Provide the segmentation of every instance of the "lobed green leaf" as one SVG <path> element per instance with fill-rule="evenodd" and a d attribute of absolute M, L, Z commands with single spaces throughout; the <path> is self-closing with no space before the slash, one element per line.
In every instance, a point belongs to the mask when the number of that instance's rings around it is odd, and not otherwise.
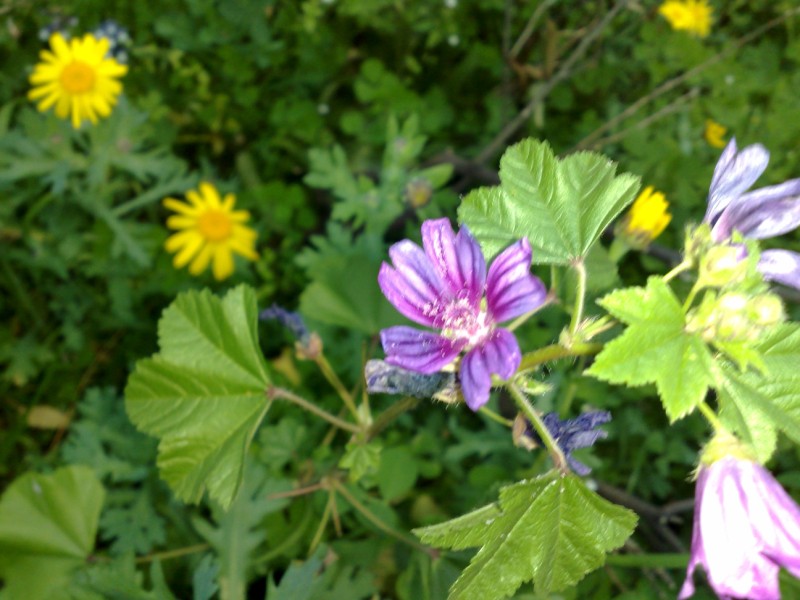
<path fill-rule="evenodd" d="M 164 313 L 159 323 L 160 353 L 138 362 L 126 388 L 126 408 L 131 421 L 141 430 L 160 439 L 157 462 L 162 476 L 181 500 L 198 503 L 207 489 L 212 498 L 227 508 L 233 500 L 241 481 L 244 458 L 253 436 L 270 406 L 265 394 L 270 381 L 257 341 L 257 308 L 255 294 L 251 288 L 241 286 L 232 290 L 221 300 L 206 290 L 181 294 Z"/>
<path fill-rule="evenodd" d="M 587 488 L 579 478 L 553 471 L 536 479 L 517 483 L 501 489 L 499 504 L 492 504 L 446 523 L 414 531 L 422 541 L 436 546 L 457 549 L 474 546 L 482 546 L 450 591 L 451 600 L 477 598 L 493 600 L 512 595 L 522 583 L 532 580 L 538 592 L 547 594 L 574 585 L 587 573 L 603 564 L 606 553 L 622 545 L 632 533 L 638 517 L 632 512 L 608 502 Z"/>
<path fill-rule="evenodd" d="M 685 331 L 683 309 L 667 284 L 660 277 L 649 277 L 646 288 L 628 288 L 610 293 L 599 302 L 609 313 L 630 326 L 622 334 L 608 343 L 597 357 L 587 374 L 612 383 L 636 386 L 654 383 L 669 419 L 673 421 L 685 415 L 704 399 L 708 389 L 713 384 L 716 367 L 708 348 L 698 335 Z"/>
<path fill-rule="evenodd" d="M 465 197 L 459 209 L 459 219 L 468 226 L 481 243 L 487 256 L 492 256 L 518 239 L 527 237 L 533 249 L 533 262 L 565 265 L 585 257 L 602 232 L 633 199 L 639 185 L 639 179 L 631 174 L 615 175 L 616 165 L 603 156 L 595 153 L 581 152 L 560 160 L 556 158 L 548 144 L 532 139 L 527 139 L 507 149 L 500 161 L 500 186 L 475 190 Z"/>

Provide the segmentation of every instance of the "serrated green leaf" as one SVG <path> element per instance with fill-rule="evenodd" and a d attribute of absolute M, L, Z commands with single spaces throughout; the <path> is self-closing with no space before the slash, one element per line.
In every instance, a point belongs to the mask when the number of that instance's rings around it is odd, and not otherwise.
<path fill-rule="evenodd" d="M 714 382 L 715 366 L 711 355 L 700 336 L 685 331 L 683 309 L 669 287 L 658 277 L 650 277 L 646 288 L 629 288 L 613 292 L 598 301 L 608 312 L 629 326 L 621 335 L 608 343 L 597 357 L 587 374 L 612 383 L 636 386 L 655 383 L 667 415 L 673 421 L 687 414 L 704 398 L 708 389 Z"/>
<path fill-rule="evenodd" d="M 565 265 L 585 256 L 602 232 L 633 198 L 639 186 L 639 179 L 631 174 L 615 175 L 616 165 L 602 155 L 585 152 L 573 154 L 562 160 L 557 159 L 547 143 L 529 139 L 508 148 L 500 161 L 500 186 L 475 190 L 468 194 L 459 208 L 459 220 L 468 226 L 481 243 L 487 256 L 492 256 L 518 239 L 527 237 L 533 249 L 533 262 Z"/>
<path fill-rule="evenodd" d="M 763 360 L 764 374 L 753 370 L 742 372 L 732 364 L 725 365 L 721 370 L 719 390 L 719 398 L 723 416 L 728 418 L 735 431 L 752 444 L 758 455 L 759 460 L 766 461 L 775 450 L 775 428 L 779 429 L 796 442 L 800 444 L 800 373 L 797 368 L 800 363 L 800 324 L 789 323 L 776 327 L 761 340 L 754 344 L 754 350 L 760 353 Z"/>
<path fill-rule="evenodd" d="M 84 563 L 94 547 L 99 518 L 105 494 L 104 489 L 90 468 L 81 466 L 68 466 L 46 475 L 27 473 L 14 481 L 5 492 L 0 503 L 0 578 L 5 584 L 4 593 L 7 600 L 47 600 L 65 597 L 72 570 Z"/>
<path fill-rule="evenodd" d="M 304 562 L 293 562 L 285 572 L 282 577 L 279 585 L 275 585 L 271 576 L 268 583 L 267 600 L 312 600 L 314 592 L 319 586 L 319 575 L 323 569 L 323 556 L 319 551 L 314 555 Z"/>
<path fill-rule="evenodd" d="M 224 507 L 230 506 L 240 484 L 244 458 L 253 436 L 270 405 L 265 395 L 270 380 L 257 341 L 257 308 L 255 294 L 251 288 L 239 285 L 220 300 L 206 290 L 181 294 L 165 311 L 159 323 L 160 353 L 138 362 L 125 390 L 127 412 L 132 422 L 141 430 L 160 439 L 157 462 L 162 476 L 181 500 L 199 503 L 205 490 Z"/>
<path fill-rule="evenodd" d="M 176 600 L 166 583 L 160 561 L 156 560 L 151 563 L 150 570 L 150 578 L 152 590 L 148 591 L 143 588 L 144 575 L 137 570 L 133 554 L 128 554 L 109 563 L 94 565 L 80 573 L 76 578 L 79 591 L 71 597 L 83 600 Z"/>
<path fill-rule="evenodd" d="M 512 595 L 522 583 L 532 580 L 539 594 L 564 589 L 575 584 L 587 573 L 603 564 L 606 553 L 622 545 L 633 532 L 637 519 L 633 512 L 608 502 L 587 488 L 579 478 L 554 471 L 535 479 L 518 483 L 501 489 L 499 505 L 490 505 L 447 523 L 414 531 L 423 542 L 442 547 L 457 548 L 481 545 L 480 550 L 450 590 L 450 600 L 480 598 L 484 600 L 494 600 Z"/>

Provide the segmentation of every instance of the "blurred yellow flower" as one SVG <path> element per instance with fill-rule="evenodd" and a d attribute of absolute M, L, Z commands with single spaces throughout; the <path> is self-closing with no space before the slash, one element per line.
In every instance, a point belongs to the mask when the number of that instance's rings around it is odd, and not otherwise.
<path fill-rule="evenodd" d="M 705 124 L 704 137 L 709 145 L 715 148 L 724 148 L 726 144 L 724 137 L 727 131 L 727 128 L 720 124 L 710 119 L 706 119 Z"/>
<path fill-rule="evenodd" d="M 54 33 L 49 40 L 51 50 L 43 50 L 40 55 L 42 61 L 36 65 L 29 81 L 33 87 L 28 94 L 29 100 L 38 101 L 38 111 L 45 112 L 55 105 L 55 113 L 60 119 L 71 118 L 72 126 L 77 129 L 85 118 L 96 124 L 98 117 L 108 117 L 122 90 L 122 85 L 117 79 L 127 73 L 127 67 L 106 56 L 109 49 L 109 41 L 105 38 L 96 38 L 88 33 L 81 39 L 72 39 L 68 43 L 60 33 Z"/>
<path fill-rule="evenodd" d="M 215 279 L 222 280 L 230 276 L 234 270 L 233 252 L 254 261 L 258 256 L 254 249 L 257 233 L 245 225 L 250 217 L 248 210 L 234 211 L 235 196 L 227 193 L 223 200 L 214 186 L 206 182 L 201 182 L 198 191 L 191 190 L 186 193 L 188 203 L 167 197 L 163 202 L 166 207 L 178 213 L 167 218 L 167 228 L 178 230 L 165 241 L 165 249 L 171 253 L 176 253 L 173 262 L 175 268 L 181 268 L 188 264 L 191 275 L 200 275 L 212 261 L 212 271 Z"/>
<path fill-rule="evenodd" d="M 639 195 L 622 221 L 621 226 L 618 230 L 618 234 L 624 237 L 631 247 L 641 249 L 646 247 L 662 233 L 671 220 L 672 216 L 668 211 L 668 204 L 663 193 L 654 191 L 653 186 L 647 186 Z"/>
<path fill-rule="evenodd" d="M 699 37 L 706 37 L 710 31 L 712 16 L 712 9 L 707 0 L 668 0 L 659 7 L 659 13 L 666 18 L 673 30 L 683 30 Z"/>

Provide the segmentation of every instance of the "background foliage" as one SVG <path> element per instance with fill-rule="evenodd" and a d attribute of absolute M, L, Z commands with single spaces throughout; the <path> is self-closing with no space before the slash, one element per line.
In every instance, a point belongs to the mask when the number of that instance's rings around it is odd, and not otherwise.
<path fill-rule="evenodd" d="M 418 235 L 420 220 L 442 216 L 472 218 L 498 178 L 513 186 L 513 161 L 497 162 L 505 146 L 528 135 L 547 141 L 561 169 L 582 158 L 572 152 L 592 148 L 667 195 L 674 219 L 656 247 L 613 264 L 602 250 L 591 254 L 590 297 L 601 297 L 618 282 L 641 286 L 676 259 L 685 224 L 700 220 L 717 150 L 702 137 L 707 118 L 719 122 L 743 144 L 761 141 L 773 154 L 762 184 L 799 176 L 800 18 L 792 1 L 716 2 L 711 36 L 702 40 L 671 30 L 653 2 L 477 0 L 165 0 L 161 2 L 4 0 L 0 5 L 0 315 L 0 487 L 0 576 L 7 578 L 0 598 L 57 597 L 37 586 L 38 570 L 18 565 L 47 553 L 52 582 L 65 597 L 188 598 L 443 598 L 475 550 L 431 552 L 407 533 L 506 498 L 513 504 L 507 485 L 545 472 L 546 455 L 515 448 L 505 427 L 475 414 L 425 401 L 399 416 L 377 438 L 351 443 L 314 416 L 277 400 L 260 426 L 232 441 L 249 447 L 244 464 L 216 466 L 244 485 L 236 498 L 202 490 L 208 472 L 196 471 L 178 496 L 158 477 L 156 441 L 132 427 L 137 414 L 153 419 L 143 430 L 157 434 L 160 415 L 148 414 L 147 395 L 163 361 L 182 366 L 178 386 L 220 385 L 220 402 L 253 395 L 268 382 L 292 388 L 331 412 L 342 404 L 313 361 L 297 360 L 291 338 L 275 321 L 259 324 L 259 339 L 237 340 L 236 322 L 275 302 L 300 311 L 324 342 L 325 355 L 348 391 L 360 398 L 364 360 L 379 355 L 378 330 L 399 321 L 374 282 L 389 243 Z M 638 513 L 639 528 L 624 550 L 560 596 L 572 598 L 673 598 L 688 557 L 692 486 L 687 478 L 707 430 L 697 417 L 669 424 L 652 385 L 629 389 L 582 376 L 570 361 L 557 361 L 539 375 L 548 387 L 536 407 L 570 417 L 586 406 L 613 412 L 606 441 L 581 454 L 599 494 Z M 44 45 L 38 31 L 55 23 L 78 35 L 110 17 L 131 33 L 124 97 L 107 120 L 78 132 L 26 101 L 27 77 Z M 260 257 L 223 284 L 175 270 L 162 245 L 167 236 L 162 197 L 181 195 L 202 179 L 212 180 L 252 213 Z M 203 295 L 217 312 L 224 346 L 242 353 L 243 371 L 237 381 L 219 381 L 211 353 L 206 364 L 181 365 L 180 350 L 158 346 L 157 322 L 178 293 L 187 291 L 164 317 Z M 36 484 L 60 507 L 73 507 L 22 537 L 38 541 L 23 552 L 10 541 L 15 521 L 34 508 L 29 486 Z M 553 285 L 567 286 L 561 265 L 588 244 L 555 234 L 534 249 L 556 248 L 534 271 Z M 555 305 L 519 334 L 524 348 L 550 344 L 569 318 Z M 771 466 L 790 491 L 800 491 L 800 455 L 780 436 Z M 194 442 L 213 454 L 215 416 L 193 413 Z M 508 231 L 487 222 L 497 250 L 526 231 Z M 371 398 L 376 413 L 399 401 L 393 396 Z M 136 360 L 161 352 L 138 367 L 123 400 L 126 381 Z M 544 597 L 527 583 L 518 598 Z M 510 408 L 502 396 L 492 403 L 501 413 Z M 796 234 L 779 245 L 800 249 Z M 597 236 L 610 223 L 596 222 Z"/>

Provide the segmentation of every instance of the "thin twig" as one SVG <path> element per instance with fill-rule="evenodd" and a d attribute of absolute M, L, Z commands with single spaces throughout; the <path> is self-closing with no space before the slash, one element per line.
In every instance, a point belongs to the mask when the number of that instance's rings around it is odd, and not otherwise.
<path fill-rule="evenodd" d="M 554 2 L 554 0 L 545 0 L 540 2 L 536 9 L 526 24 L 523 30 L 517 40 L 509 51 L 509 57 L 513 60 L 517 58 L 524 45 L 527 43 L 545 12 Z"/>
<path fill-rule="evenodd" d="M 792 16 L 800 14 L 800 7 L 787 12 L 740 38 L 729 47 L 689 70 L 664 83 L 648 94 L 640 98 L 618 115 L 602 125 L 578 142 L 570 152 L 590 147 L 604 132 L 612 128 L 635 113 L 653 100 L 671 90 L 690 78 L 721 61 L 773 28 L 779 25 Z"/>
<path fill-rule="evenodd" d="M 519 128 L 527 122 L 536 107 L 546 98 L 556 85 L 569 76 L 574 66 L 583 56 L 591 45 L 606 27 L 621 10 L 627 6 L 629 0 L 618 0 L 598 24 L 586 34 L 578 45 L 551 78 L 537 87 L 531 99 L 518 115 L 503 128 L 474 160 L 479 163 L 484 163 L 494 156 L 498 151 Z"/>
<path fill-rule="evenodd" d="M 632 132 L 643 129 L 667 116 L 681 110 L 690 101 L 696 98 L 701 94 L 699 88 L 692 88 L 691 90 L 664 107 L 633 125 L 621 131 L 598 140 L 582 148 L 585 149 L 596 149 L 623 139 Z"/>

